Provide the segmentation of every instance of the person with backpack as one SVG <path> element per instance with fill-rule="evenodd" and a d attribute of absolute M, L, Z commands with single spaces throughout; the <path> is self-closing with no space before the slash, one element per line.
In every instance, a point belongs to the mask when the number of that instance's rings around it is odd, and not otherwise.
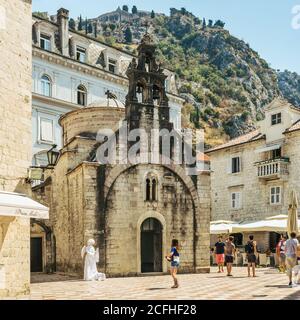
<path fill-rule="evenodd" d="M 256 256 L 257 248 L 256 241 L 254 241 L 254 236 L 250 234 L 248 243 L 245 246 L 245 251 L 247 255 L 248 265 L 247 270 L 248 268 L 248 277 L 251 277 L 251 268 L 252 270 L 253 277 L 256 277 L 255 271 L 256 263 Z"/>

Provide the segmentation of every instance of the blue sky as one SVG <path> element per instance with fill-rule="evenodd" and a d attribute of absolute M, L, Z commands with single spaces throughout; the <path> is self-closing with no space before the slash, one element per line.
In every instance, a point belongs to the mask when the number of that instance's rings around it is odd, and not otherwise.
<path fill-rule="evenodd" d="M 271 67 L 282 70 L 286 69 L 300 73 L 300 29 L 296 30 L 292 28 L 291 24 L 293 16 L 292 9 L 295 5 L 300 5 L 300 0 L 154 0 L 150 1 L 142 0 L 61 0 L 33 0 L 33 11 L 47 11 L 51 14 L 54 14 L 58 8 L 63 7 L 70 10 L 70 15 L 75 18 L 81 14 L 90 18 L 95 17 L 105 12 L 111 11 L 115 9 L 120 5 L 127 4 L 131 10 L 132 5 L 136 5 L 138 9 L 147 10 L 152 10 L 168 14 L 170 7 L 180 8 L 184 7 L 201 18 L 205 18 L 220 19 L 226 22 L 226 28 L 234 35 L 244 40 L 265 59 L 270 63 Z"/>

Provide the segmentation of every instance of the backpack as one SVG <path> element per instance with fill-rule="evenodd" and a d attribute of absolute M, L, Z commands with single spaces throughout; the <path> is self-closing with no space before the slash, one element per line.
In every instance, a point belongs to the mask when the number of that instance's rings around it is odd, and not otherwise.
<path fill-rule="evenodd" d="M 254 246 L 252 242 L 248 242 L 245 246 L 245 252 L 248 254 L 253 254 L 254 252 Z"/>

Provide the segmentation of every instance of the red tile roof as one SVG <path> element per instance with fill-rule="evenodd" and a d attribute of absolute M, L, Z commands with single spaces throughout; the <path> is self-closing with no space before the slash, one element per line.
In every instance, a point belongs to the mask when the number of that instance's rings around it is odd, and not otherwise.
<path fill-rule="evenodd" d="M 206 151 L 206 153 L 210 153 L 215 151 L 242 144 L 250 142 L 259 140 L 264 138 L 264 135 L 259 132 L 258 130 L 255 130 L 243 135 L 229 141 L 228 142 L 212 148 Z"/>
<path fill-rule="evenodd" d="M 290 128 L 286 129 L 284 133 L 292 132 L 298 130 L 300 130 L 300 120 L 297 120 Z"/>
<path fill-rule="evenodd" d="M 199 152 L 197 156 L 197 160 L 199 161 L 210 162 L 210 157 L 204 153 L 200 152 Z"/>

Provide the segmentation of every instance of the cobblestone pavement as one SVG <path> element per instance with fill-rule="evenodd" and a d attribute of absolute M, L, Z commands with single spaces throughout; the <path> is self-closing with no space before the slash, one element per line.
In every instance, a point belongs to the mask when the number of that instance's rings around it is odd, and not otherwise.
<path fill-rule="evenodd" d="M 268 268 L 258 269 L 257 272 L 258 278 L 248 278 L 246 268 L 235 268 L 233 271 L 234 277 L 228 277 L 224 274 L 218 274 L 216 268 L 212 268 L 210 274 L 191 274 L 179 275 L 180 288 L 176 289 L 171 289 L 171 277 L 166 275 L 162 276 L 135 277 L 125 278 L 110 278 L 102 282 L 87 282 L 57 274 L 55 275 L 45 275 L 35 276 L 34 282 L 43 281 L 49 282 L 35 283 L 31 283 L 31 294 L 30 299 L 96 299 L 145 299 L 149 300 L 162 299 L 231 299 L 231 300 L 242 299 L 251 300 L 256 299 L 260 300 L 271 299 L 295 299 L 300 300 L 300 285 L 292 288 L 287 287 L 288 280 L 286 274 L 279 274 L 277 270 Z"/>

